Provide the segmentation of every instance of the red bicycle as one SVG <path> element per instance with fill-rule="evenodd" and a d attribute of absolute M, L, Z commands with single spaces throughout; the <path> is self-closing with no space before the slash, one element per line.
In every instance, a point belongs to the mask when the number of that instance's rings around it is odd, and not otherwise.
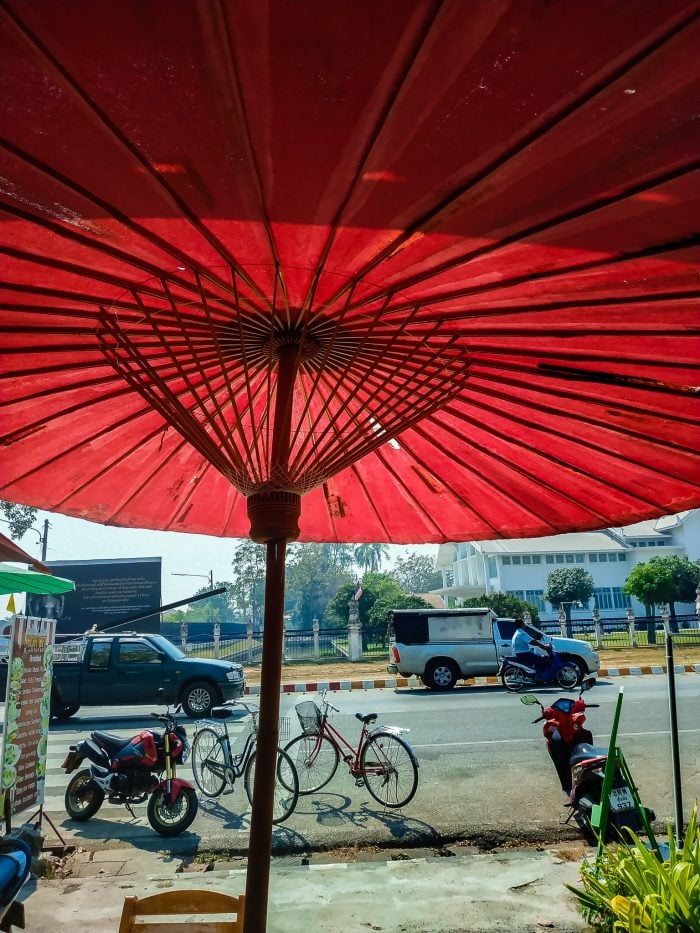
<path fill-rule="evenodd" d="M 356 718 L 363 724 L 357 748 L 353 746 L 328 722 L 330 712 L 340 712 L 328 701 L 325 690 L 321 696 L 321 708 L 313 701 L 303 701 L 295 706 L 302 730 L 301 734 L 287 744 L 285 750 L 293 760 L 298 774 L 300 795 L 314 793 L 327 785 L 335 775 L 341 756 L 358 786 L 365 786 L 375 800 L 387 807 L 398 808 L 407 805 L 416 793 L 418 778 L 418 763 L 414 750 L 401 735 L 411 730 L 388 726 L 370 728 L 379 716 L 375 713 L 366 714 L 356 713 Z"/>

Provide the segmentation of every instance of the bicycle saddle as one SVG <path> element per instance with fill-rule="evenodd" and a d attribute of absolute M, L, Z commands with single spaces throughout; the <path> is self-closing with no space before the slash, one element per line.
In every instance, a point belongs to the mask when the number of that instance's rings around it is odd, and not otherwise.
<path fill-rule="evenodd" d="M 225 720 L 234 716 L 239 712 L 235 707 L 227 706 L 219 706 L 211 708 L 210 715 L 214 719 Z"/>
<path fill-rule="evenodd" d="M 374 722 L 378 717 L 378 713 L 374 713 L 366 714 L 356 713 L 355 715 L 357 719 L 366 724 L 370 724 Z"/>

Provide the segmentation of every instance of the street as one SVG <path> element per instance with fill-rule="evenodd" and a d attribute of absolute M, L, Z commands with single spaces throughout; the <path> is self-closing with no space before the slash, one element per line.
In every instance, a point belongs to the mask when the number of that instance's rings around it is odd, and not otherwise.
<path fill-rule="evenodd" d="M 353 844 L 416 845 L 446 839 L 550 841 L 578 833 L 574 827 L 561 828 L 564 811 L 561 792 L 543 742 L 541 726 L 530 725 L 539 710 L 520 704 L 518 696 L 507 694 L 499 687 L 461 687 L 444 694 L 415 689 L 335 692 L 329 699 L 340 711 L 331 721 L 348 740 L 356 741 L 361 728 L 353 713 L 378 712 L 378 724 L 407 727 L 420 765 L 418 790 L 413 801 L 402 811 L 383 810 L 362 787 L 356 787 L 342 763 L 331 783 L 318 794 L 300 798 L 295 813 L 273 831 L 277 851 L 340 847 Z M 212 800 L 201 798 L 199 813 L 189 832 L 167 842 L 152 831 L 145 817 L 145 805 L 136 808 L 137 819 L 132 819 L 125 808 L 105 803 L 95 818 L 83 824 L 68 821 L 62 799 L 68 779 L 60 767 L 69 746 L 96 728 L 128 737 L 150 724 L 149 707 L 81 709 L 68 723 L 52 725 L 48 753 L 45 810 L 60 830 L 89 848 L 94 841 L 123 841 L 185 853 L 198 848 L 246 850 L 249 826 L 249 806 L 241 781 L 231 794 Z M 623 749 L 644 803 L 655 810 L 660 821 L 674 818 L 666 677 L 657 676 L 603 680 L 585 697 L 601 709 L 591 709 L 587 720 L 596 742 L 606 745 L 620 685 L 625 690 L 618 743 Z M 700 790 L 700 678 L 694 674 L 677 676 L 680 745 L 686 818 Z M 281 715 L 289 717 L 292 736 L 299 732 L 293 705 L 312 694 L 283 695 Z M 555 691 L 541 691 L 546 704 L 559 694 Z M 241 733 L 245 718 L 232 725 L 231 734 Z M 178 770 L 181 777 L 192 779 L 189 765 Z M 186 720 L 191 739 L 196 725 Z"/>

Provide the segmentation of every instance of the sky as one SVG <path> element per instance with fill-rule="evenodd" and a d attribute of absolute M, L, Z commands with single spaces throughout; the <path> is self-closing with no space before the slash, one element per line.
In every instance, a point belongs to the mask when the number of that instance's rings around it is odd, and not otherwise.
<path fill-rule="evenodd" d="M 187 598 L 206 585 L 211 569 L 215 581 L 232 579 L 231 562 L 234 550 L 240 539 L 232 539 L 190 534 L 110 527 L 55 513 L 39 511 L 34 523 L 35 531 L 29 531 L 18 543 L 31 555 L 40 558 L 42 553 L 40 539 L 45 518 L 50 522 L 46 560 L 81 560 L 107 558 L 162 557 L 162 598 L 164 604 Z M 389 546 L 390 562 L 383 569 L 388 569 L 399 556 L 414 552 L 437 557 L 438 545 Z M 0 596 L 0 619 L 10 614 L 6 609 L 7 599 Z M 9 536 L 7 525 L 0 525 L 5 534 Z M 200 576 L 180 576 L 176 574 L 191 574 Z"/>

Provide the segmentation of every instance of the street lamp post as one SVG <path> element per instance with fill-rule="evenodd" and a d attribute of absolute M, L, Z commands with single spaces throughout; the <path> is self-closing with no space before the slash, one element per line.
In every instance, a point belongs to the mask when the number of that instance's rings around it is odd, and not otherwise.
<path fill-rule="evenodd" d="M 171 575 L 186 577 L 193 577 L 205 579 L 209 581 L 210 589 L 214 590 L 213 577 L 213 570 L 210 570 L 208 574 L 187 573 L 177 572 L 172 572 Z M 182 650 L 186 651 L 188 628 L 187 623 L 183 621 L 181 624 L 181 632 Z M 211 613 L 210 615 L 210 623 L 211 621 Z"/>

